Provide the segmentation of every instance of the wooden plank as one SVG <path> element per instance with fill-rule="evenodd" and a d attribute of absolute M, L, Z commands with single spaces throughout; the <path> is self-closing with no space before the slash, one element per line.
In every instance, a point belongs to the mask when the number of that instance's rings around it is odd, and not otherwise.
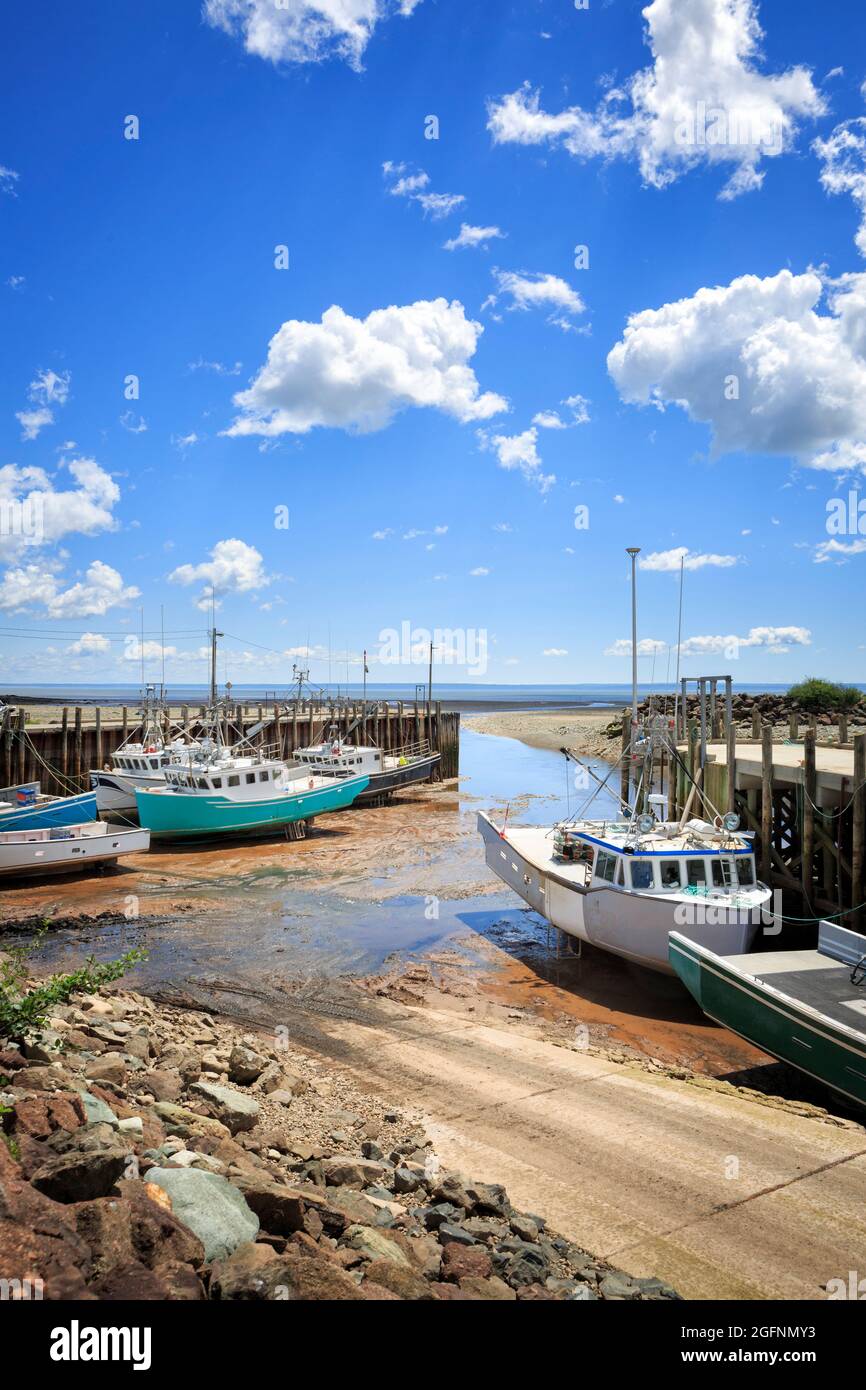
<path fill-rule="evenodd" d="M 854 787 L 852 813 L 851 906 L 860 910 L 846 924 L 861 928 L 866 918 L 862 905 L 864 901 L 864 840 L 866 836 L 866 745 L 866 734 L 856 734 L 854 738 Z"/>
<path fill-rule="evenodd" d="M 814 809 L 817 793 L 817 785 L 815 755 L 815 735 L 811 729 L 806 732 L 804 740 L 804 764 L 801 869 L 803 893 L 807 903 L 811 902 L 814 889 L 815 819 Z"/>

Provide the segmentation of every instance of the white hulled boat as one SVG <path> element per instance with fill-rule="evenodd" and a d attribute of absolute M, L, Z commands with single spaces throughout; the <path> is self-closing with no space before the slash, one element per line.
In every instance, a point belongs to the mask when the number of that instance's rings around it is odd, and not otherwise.
<path fill-rule="evenodd" d="M 643 725 L 637 718 L 636 609 L 634 590 L 636 548 L 631 548 L 633 594 L 632 607 L 632 717 L 630 746 L 624 755 L 629 758 L 635 780 L 634 807 L 622 801 L 620 817 L 604 819 L 578 815 L 548 827 L 497 826 L 485 813 L 477 816 L 488 867 L 542 916 L 567 935 L 657 971 L 670 974 L 668 935 L 677 930 L 722 956 L 747 953 L 760 924 L 772 924 L 771 889 L 757 880 L 751 833 L 740 831 L 738 814 L 719 815 L 700 788 L 702 771 L 694 782 L 681 820 L 663 819 L 664 795 L 652 792 L 653 771 L 662 752 L 671 768 L 676 764 L 690 776 L 675 745 L 671 720 L 653 709 Z M 697 795 L 713 819 L 689 818 L 692 801 Z"/>
<path fill-rule="evenodd" d="M 0 875 L 28 877 L 38 875 L 75 872 L 93 865 L 110 863 L 125 855 L 148 850 L 150 837 L 146 830 L 135 829 L 129 830 L 112 827 L 99 820 L 81 824 L 45 829 L 0 831 Z"/>
<path fill-rule="evenodd" d="M 141 737 L 137 740 L 128 740 L 110 755 L 110 766 L 90 771 L 91 788 L 95 792 L 96 812 L 101 815 L 115 816 L 121 819 L 133 818 L 137 815 L 136 788 L 153 789 L 164 785 L 166 769 L 180 765 L 202 745 L 180 732 L 166 738 L 159 715 L 160 705 L 154 696 L 153 687 L 148 687 L 145 695 Z"/>

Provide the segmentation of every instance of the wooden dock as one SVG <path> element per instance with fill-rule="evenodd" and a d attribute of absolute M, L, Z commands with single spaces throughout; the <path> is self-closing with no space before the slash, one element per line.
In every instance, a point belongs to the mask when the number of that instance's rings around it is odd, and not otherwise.
<path fill-rule="evenodd" d="M 397 702 L 363 706 L 352 702 L 304 704 L 295 701 L 271 705 L 234 704 L 225 709 L 224 734 L 226 742 L 236 741 L 261 722 L 266 725 L 252 736 L 252 744 L 276 744 L 286 760 L 298 749 L 319 741 L 332 727 L 344 735 L 357 722 L 348 739 L 356 745 L 368 742 L 387 751 L 425 740 L 442 756 L 431 780 L 446 780 L 459 775 L 459 713 L 442 711 L 441 702 Z M 0 785 L 8 786 L 38 780 L 45 792 L 62 795 L 90 789 L 90 769 L 103 769 L 113 751 L 140 732 L 138 708 L 108 706 L 62 706 L 57 722 L 38 722 L 38 709 L 6 708 L 0 723 Z M 184 730 L 194 737 L 204 732 L 205 707 L 167 706 L 164 712 L 164 727 Z M 108 708 L 120 717 L 106 718 Z"/>
<path fill-rule="evenodd" d="M 858 734 L 849 742 L 818 742 L 814 725 L 783 741 L 775 741 L 772 726 L 762 725 L 759 738 L 739 740 L 735 729 L 715 730 L 726 736 L 706 741 L 702 777 L 700 773 L 702 743 L 697 722 L 691 719 L 686 739 L 677 748 L 689 771 L 680 768 L 669 781 L 670 817 L 681 817 L 695 778 L 702 785 L 693 802 L 692 814 L 711 816 L 713 812 L 737 811 L 745 829 L 755 832 L 757 859 L 761 879 L 785 894 L 786 910 L 803 920 L 829 915 L 852 929 L 866 930 L 864 858 L 866 846 L 866 734 Z"/>

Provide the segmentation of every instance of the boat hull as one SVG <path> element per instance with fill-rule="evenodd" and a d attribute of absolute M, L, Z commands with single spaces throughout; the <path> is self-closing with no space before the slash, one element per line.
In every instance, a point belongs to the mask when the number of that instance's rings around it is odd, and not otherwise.
<path fill-rule="evenodd" d="M 641 966 L 669 975 L 675 973 L 669 959 L 667 936 L 679 926 L 676 904 L 668 899 L 609 888 L 582 889 L 558 875 L 554 870 L 525 857 L 482 812 L 478 815 L 478 826 L 485 844 L 486 865 L 538 913 L 568 935 Z M 727 954 L 747 953 L 757 932 L 757 924 L 742 913 L 692 929 Z"/>
<path fill-rule="evenodd" d="M 147 851 L 149 847 L 149 833 L 143 830 L 115 832 L 97 836 L 55 840 L 6 842 L 0 843 L 0 875 L 4 878 L 29 878 L 38 876 L 79 872 L 98 864 L 110 863 L 127 854 Z"/>
<path fill-rule="evenodd" d="M 97 808 L 95 792 L 91 791 L 68 797 L 60 797 L 47 803 L 18 807 L 3 813 L 0 825 L 1 830 L 33 830 L 65 827 L 97 819 Z"/>
<path fill-rule="evenodd" d="M 164 786 L 164 777 L 144 778 L 137 779 L 112 771 L 91 771 L 91 784 L 95 793 L 97 811 L 101 815 L 107 815 L 133 818 L 137 817 L 137 806 L 135 792 L 137 787 L 148 789 Z"/>
<path fill-rule="evenodd" d="M 669 945 L 671 965 L 706 1015 L 763 1051 L 814 1078 L 859 1105 L 866 1107 L 866 1035 L 859 1040 L 849 1029 L 842 1029 L 831 1020 L 741 972 L 720 956 L 679 933 L 672 933 Z"/>
<path fill-rule="evenodd" d="M 427 758 L 399 767 L 370 775 L 368 788 L 356 798 L 355 804 L 362 805 L 371 803 L 402 788 L 427 781 L 440 759 L 440 755 L 436 753 Z"/>
<path fill-rule="evenodd" d="M 155 791 L 135 790 L 140 824 L 156 838 L 204 838 L 264 833 L 350 805 L 367 785 L 369 778 L 363 777 L 344 781 L 336 781 L 328 786 L 260 800 L 233 801 L 218 795 L 192 795 L 165 790 Z"/>

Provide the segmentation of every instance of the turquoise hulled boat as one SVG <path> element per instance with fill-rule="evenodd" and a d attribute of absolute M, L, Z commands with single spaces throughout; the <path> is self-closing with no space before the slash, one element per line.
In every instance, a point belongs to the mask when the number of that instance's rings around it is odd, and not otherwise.
<path fill-rule="evenodd" d="M 313 775 L 309 769 L 282 762 L 271 749 L 251 749 L 241 756 L 219 747 L 210 754 L 199 751 L 186 765 L 166 768 L 164 786 L 153 789 L 135 788 L 135 794 L 140 824 L 158 838 L 204 838 L 251 833 L 261 833 L 347 807 L 368 787 L 369 777 L 365 775 L 338 780 Z"/>
<path fill-rule="evenodd" d="M 71 796 L 60 797 L 41 793 L 40 782 L 36 781 L 0 789 L 0 831 L 28 831 L 66 827 L 97 819 L 96 796 L 94 790 Z"/>
<path fill-rule="evenodd" d="M 817 948 L 737 955 L 718 955 L 685 936 L 673 931 L 669 938 L 669 956 L 672 967 L 708 1017 L 730 1029 L 765 1052 L 789 1064 L 862 1106 L 866 1106 L 866 936 L 834 924 L 821 922 Z"/>

